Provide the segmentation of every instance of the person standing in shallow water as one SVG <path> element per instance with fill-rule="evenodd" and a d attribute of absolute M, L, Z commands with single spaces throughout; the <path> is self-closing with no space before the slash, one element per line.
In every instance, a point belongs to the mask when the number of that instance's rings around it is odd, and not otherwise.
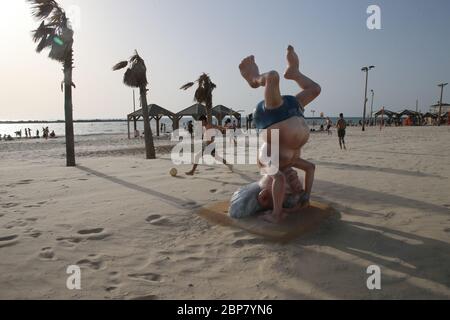
<path fill-rule="evenodd" d="M 339 143 L 341 150 L 343 149 L 347 150 L 346 147 L 345 141 L 346 131 L 347 124 L 344 118 L 344 116 L 341 112 L 340 117 L 340 118 L 337 123 L 337 127 L 338 133 Z"/>

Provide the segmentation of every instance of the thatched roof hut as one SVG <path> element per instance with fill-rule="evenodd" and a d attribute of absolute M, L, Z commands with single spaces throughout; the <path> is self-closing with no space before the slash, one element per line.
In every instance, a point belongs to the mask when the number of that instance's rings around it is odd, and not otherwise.
<path fill-rule="evenodd" d="M 219 115 L 215 117 L 218 119 L 219 124 L 222 124 L 224 118 L 228 116 L 231 117 L 235 117 L 238 121 L 240 124 L 241 120 L 241 114 L 225 106 L 221 105 L 218 105 L 212 109 L 212 111 Z"/>
<path fill-rule="evenodd" d="M 176 114 L 180 119 L 185 116 L 189 116 L 195 119 L 196 120 L 198 120 L 202 115 L 207 116 L 207 113 L 206 106 L 202 104 L 197 103 L 181 111 Z M 212 116 L 217 117 L 215 118 L 221 117 L 219 113 L 213 109 L 212 110 Z"/>
<path fill-rule="evenodd" d="M 157 136 L 161 135 L 160 134 L 160 128 L 159 123 L 162 117 L 166 116 L 172 120 L 174 129 L 176 128 L 175 121 L 177 121 L 176 115 L 172 112 L 156 104 L 150 104 L 148 107 L 149 116 L 150 120 L 154 119 L 156 122 Z M 143 118 L 143 110 L 139 109 L 132 113 L 127 116 L 128 131 L 128 135 L 130 139 L 130 124 L 129 126 L 130 121 L 133 121 L 135 130 L 136 130 L 136 123 L 139 119 Z"/>
<path fill-rule="evenodd" d="M 398 117 L 398 113 L 391 111 L 387 109 L 382 109 L 380 110 L 374 114 L 375 117 L 379 117 L 383 115 L 389 118 Z"/>

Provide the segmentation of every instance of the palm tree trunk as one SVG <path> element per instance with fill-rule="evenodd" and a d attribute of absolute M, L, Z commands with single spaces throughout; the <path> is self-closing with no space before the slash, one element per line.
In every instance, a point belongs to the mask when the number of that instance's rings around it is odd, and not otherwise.
<path fill-rule="evenodd" d="M 208 124 L 212 124 L 212 109 L 213 107 L 212 98 L 210 99 L 208 99 L 206 103 L 206 107 L 207 117 Z"/>
<path fill-rule="evenodd" d="M 66 162 L 68 167 L 72 167 L 76 166 L 75 157 L 74 137 L 73 116 L 72 93 L 72 82 L 73 60 L 73 51 L 71 53 L 64 63 L 64 90 L 65 98 L 64 96 L 65 104 L 65 126 L 66 148 Z"/>
<path fill-rule="evenodd" d="M 145 86 L 140 87 L 140 93 L 143 113 L 144 129 L 145 137 L 146 159 L 154 159 L 156 158 L 156 154 L 153 139 L 150 123 L 147 100 L 146 98 L 147 90 Z"/>

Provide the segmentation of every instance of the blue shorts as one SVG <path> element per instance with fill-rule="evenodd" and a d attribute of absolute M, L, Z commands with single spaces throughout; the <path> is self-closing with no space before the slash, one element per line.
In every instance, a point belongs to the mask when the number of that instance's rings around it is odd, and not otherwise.
<path fill-rule="evenodd" d="M 304 118 L 304 110 L 298 101 L 296 97 L 292 96 L 283 96 L 283 105 L 276 109 L 265 109 L 265 101 L 260 102 L 257 106 L 254 112 L 253 119 L 257 129 L 261 130 L 266 129 L 276 124 L 293 117 L 300 117 Z"/>

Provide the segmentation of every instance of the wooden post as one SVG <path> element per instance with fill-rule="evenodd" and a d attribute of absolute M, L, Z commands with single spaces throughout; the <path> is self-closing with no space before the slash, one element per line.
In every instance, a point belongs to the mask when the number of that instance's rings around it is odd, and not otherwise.
<path fill-rule="evenodd" d="M 160 117 L 156 116 L 155 118 L 156 122 L 157 133 L 157 137 L 161 136 L 160 135 Z"/>
<path fill-rule="evenodd" d="M 130 118 L 131 117 L 127 116 L 127 125 L 128 135 L 128 139 L 131 139 L 130 130 Z"/>

